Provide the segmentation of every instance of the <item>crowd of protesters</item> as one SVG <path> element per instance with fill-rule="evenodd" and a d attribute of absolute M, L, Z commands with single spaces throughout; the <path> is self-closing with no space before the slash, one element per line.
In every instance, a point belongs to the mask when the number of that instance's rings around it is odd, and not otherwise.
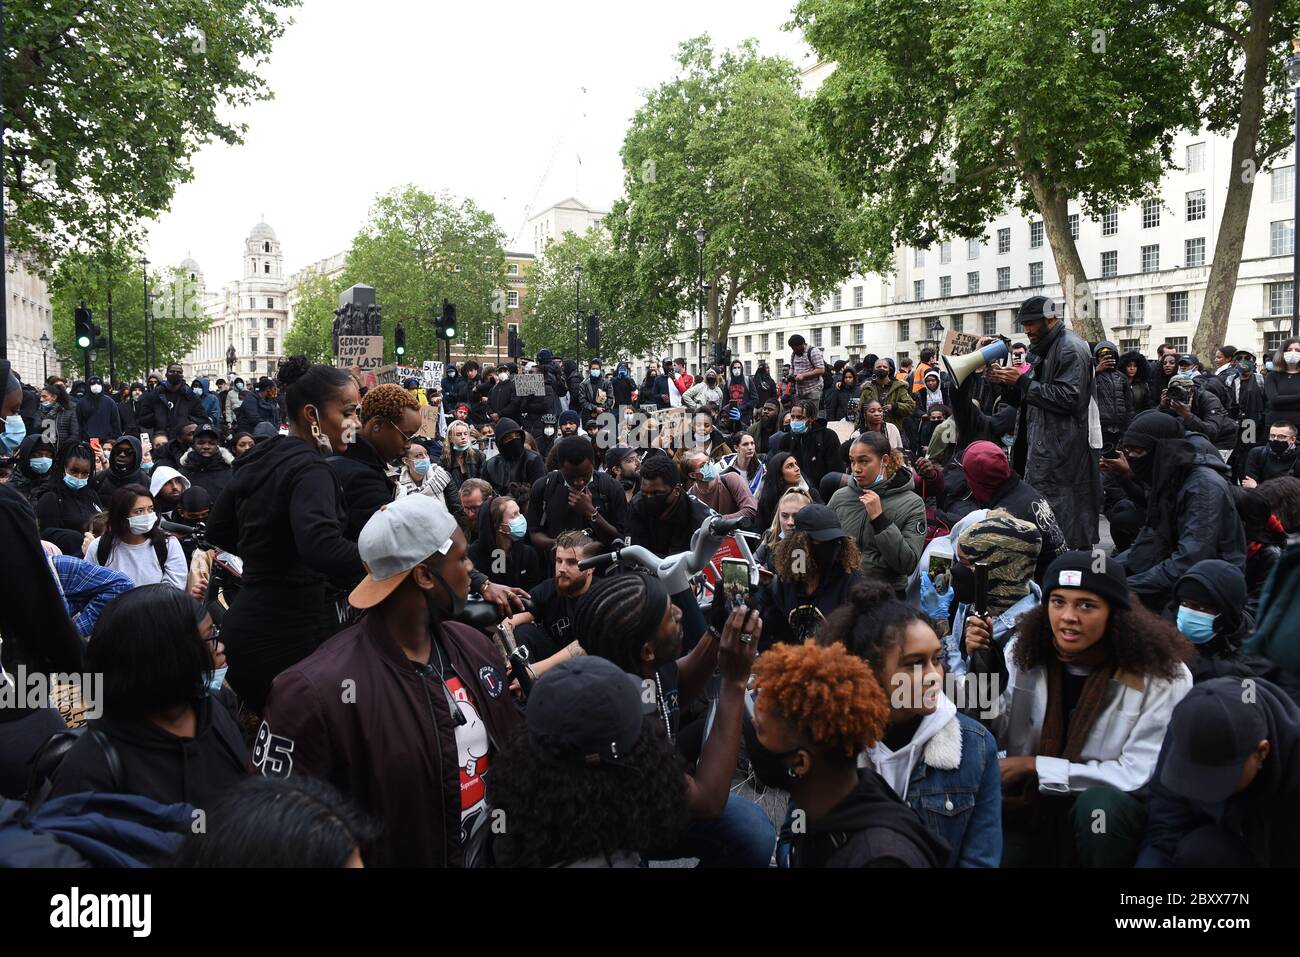
<path fill-rule="evenodd" d="M 181 866 L 635 867 L 688 858 L 705 867 L 1206 867 L 1294 865 L 1300 853 L 1300 607 L 1300 339 L 1263 358 L 1225 343 L 1203 361 L 1162 344 L 1153 357 L 1078 337 L 1045 298 L 1022 304 L 1007 359 L 953 374 L 932 349 L 899 368 L 890 356 L 832 362 L 797 334 L 779 375 L 726 360 L 693 377 L 685 359 L 663 358 L 638 381 L 628 363 L 574 362 L 543 348 L 532 362 L 448 365 L 442 381 L 362 385 L 353 372 L 287 358 L 274 378 L 186 379 L 179 363 L 131 384 L 50 379 L 33 389 L 0 362 L 5 598 L 0 613 L 0 863 Z M 664 560 L 686 551 L 715 516 L 736 526 L 755 556 L 748 595 L 669 587 L 653 572 L 622 561 L 597 569 L 588 560 L 632 544 Z M 202 834 L 177 809 L 207 815 Z M 129 847 L 113 822 L 131 820 Z"/>

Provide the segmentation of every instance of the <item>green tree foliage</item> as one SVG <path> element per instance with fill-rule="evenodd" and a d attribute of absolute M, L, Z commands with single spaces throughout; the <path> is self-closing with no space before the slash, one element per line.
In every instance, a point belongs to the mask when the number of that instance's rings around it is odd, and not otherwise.
<path fill-rule="evenodd" d="M 848 193 L 862 197 L 854 230 L 872 266 L 885 269 L 896 245 L 926 247 L 945 237 L 981 237 L 985 223 L 1011 207 L 1041 214 L 1065 293 L 1067 314 L 1080 334 L 1095 339 L 1103 336 L 1085 271 L 1068 228 L 1067 201 L 1076 199 L 1088 215 L 1150 195 L 1171 160 L 1175 133 L 1198 122 L 1196 98 L 1177 55 L 1168 54 L 1167 20 L 1159 5 L 1135 0 L 959 0 L 919 4 L 912 0 L 800 0 L 792 20 L 822 59 L 836 64 L 812 101 L 812 125 L 827 148 L 833 168 Z"/>
<path fill-rule="evenodd" d="M 294 306 L 292 326 L 284 339 L 284 355 L 304 355 L 313 362 L 333 364 L 332 326 L 339 295 L 347 287 L 341 277 L 330 278 L 319 272 L 312 272 L 300 281 Z"/>
<path fill-rule="evenodd" d="M 51 264 L 72 247 L 90 248 L 106 228 L 118 234 L 166 209 L 178 184 L 192 179 L 191 157 L 205 142 L 241 143 L 245 126 L 228 121 L 233 109 L 272 95 L 258 73 L 289 21 L 283 13 L 300 0 L 45 0 L 7 0 L 4 5 L 3 119 L 5 128 L 4 189 L 10 208 L 6 225 L 8 244 Z"/>
<path fill-rule="evenodd" d="M 701 226 L 706 232 L 703 263 L 709 335 L 714 341 L 725 340 L 739 299 L 753 298 L 771 309 L 788 297 L 823 298 L 858 265 L 843 235 L 847 206 L 828 168 L 812 145 L 795 66 L 783 58 L 760 56 L 752 40 L 716 56 L 706 35 L 682 43 L 677 56 L 678 75 L 651 91 L 633 118 L 622 149 L 626 196 L 615 203 L 605 222 L 611 233 L 624 289 L 652 328 L 676 327 L 682 313 L 696 310 L 700 248 L 695 233 Z"/>
<path fill-rule="evenodd" d="M 83 300 L 106 338 L 108 334 L 107 308 L 110 291 L 113 309 L 113 353 L 116 376 L 121 381 L 142 381 L 149 371 L 146 367 L 144 285 L 140 251 L 123 238 L 94 254 L 76 251 L 65 256 L 49 280 L 54 331 L 54 350 L 70 373 L 79 377 L 83 368 L 83 352 L 75 345 L 74 310 Z M 179 361 L 196 346 L 207 324 L 196 286 L 179 270 L 149 273 L 150 310 L 152 314 L 156 368 L 163 368 L 169 361 Z M 108 349 L 97 350 L 94 371 L 107 379 L 109 374 Z"/>

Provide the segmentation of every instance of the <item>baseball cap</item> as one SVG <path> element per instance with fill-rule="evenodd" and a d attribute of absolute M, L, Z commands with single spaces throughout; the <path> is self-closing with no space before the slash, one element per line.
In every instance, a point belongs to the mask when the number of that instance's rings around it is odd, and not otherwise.
<path fill-rule="evenodd" d="M 1060 314 L 1055 304 L 1045 296 L 1034 296 L 1024 301 L 1018 309 L 1015 319 L 1017 326 L 1029 321 L 1038 321 L 1047 318 L 1058 318 Z"/>
<path fill-rule="evenodd" d="M 1197 358 L 1191 354 L 1183 354 L 1178 357 L 1177 364 L 1180 365 L 1195 365 L 1199 364 Z"/>
<path fill-rule="evenodd" d="M 835 512 L 826 505 L 810 504 L 800 509 L 796 514 L 794 521 L 794 530 L 807 533 L 812 541 L 819 542 L 829 541 L 844 537 L 846 535 Z"/>
<path fill-rule="evenodd" d="M 596 656 L 585 656 L 565 661 L 546 672 L 537 682 L 529 696 L 526 720 L 529 734 L 535 738 L 548 739 L 564 762 L 578 766 L 595 767 L 616 763 L 629 754 L 641 736 L 644 715 L 654 713 L 655 703 L 653 696 L 644 695 L 642 681 L 607 659 Z"/>
<path fill-rule="evenodd" d="M 1224 677 L 1196 684 L 1175 708 L 1169 723 L 1160 780 L 1164 787 L 1190 800 L 1217 804 L 1231 796 L 1240 780 L 1247 759 L 1269 735 L 1263 705 L 1255 701 L 1247 702 L 1244 679 Z"/>
<path fill-rule="evenodd" d="M 205 423 L 200 425 L 196 430 L 193 436 L 194 440 L 203 435 L 209 435 L 220 441 L 220 434 L 211 423 Z"/>
<path fill-rule="evenodd" d="M 368 573 L 350 594 L 349 603 L 357 608 L 370 608 L 380 603 L 400 585 L 414 568 L 435 554 L 448 554 L 458 524 L 441 500 L 425 495 L 410 495 L 381 507 L 365 524 L 358 539 L 358 550 Z"/>
<path fill-rule="evenodd" d="M 609 450 L 606 454 L 605 461 L 605 469 L 609 470 L 615 467 L 620 467 L 627 458 L 635 454 L 635 450 L 625 446 L 619 446 Z"/>

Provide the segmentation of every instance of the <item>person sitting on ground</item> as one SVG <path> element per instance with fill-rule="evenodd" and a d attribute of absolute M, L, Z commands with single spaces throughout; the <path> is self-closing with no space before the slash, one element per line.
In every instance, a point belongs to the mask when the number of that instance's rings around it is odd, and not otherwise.
<path fill-rule="evenodd" d="M 1043 604 L 1023 616 L 1005 653 L 1010 676 L 990 727 L 1008 756 L 1001 759 L 1004 815 L 1004 866 L 1068 865 L 1075 861 L 1086 867 L 1131 867 L 1138 853 L 1145 814 L 1137 793 L 1150 782 L 1172 710 L 1193 685 L 1185 660 L 1193 654 L 1190 644 L 1172 626 L 1151 614 L 1132 596 L 1121 564 L 1108 557 L 1098 572 L 1093 552 L 1071 551 L 1052 562 L 1043 584 Z M 1105 815 L 1106 828 L 1094 828 L 1098 811 Z"/>
<path fill-rule="evenodd" d="M 627 507 L 626 527 L 627 537 L 632 544 L 644 546 L 662 558 L 689 549 L 692 536 L 709 515 L 709 509 L 686 491 L 677 465 L 666 455 L 648 456 L 642 463 L 640 491 Z"/>
<path fill-rule="evenodd" d="M 495 497 L 495 489 L 484 479 L 469 479 L 459 488 L 457 496 L 461 510 L 453 512 L 466 535 L 467 541 L 474 542 L 478 537 L 478 523 L 483 505 Z"/>
<path fill-rule="evenodd" d="M 737 473 L 721 471 L 719 465 L 700 449 L 688 449 L 682 453 L 682 471 L 693 483 L 689 491 L 696 499 L 726 518 L 742 518 L 746 527 L 752 526 L 757 514 L 757 505 L 744 480 Z"/>
<path fill-rule="evenodd" d="M 52 477 L 58 478 L 54 468 L 58 450 L 53 443 L 45 440 L 40 434 L 25 436 L 13 459 L 14 467 L 8 484 L 10 488 L 22 495 L 29 505 L 35 506 L 48 488 L 47 480 Z"/>
<path fill-rule="evenodd" d="M 89 445 L 77 443 L 64 447 L 60 452 L 58 469 L 52 472 L 48 489 L 36 503 L 36 514 L 42 538 L 56 545 L 64 554 L 80 558 L 83 554 L 84 531 L 90 518 L 103 510 L 102 500 L 90 484 L 95 458 Z"/>
<path fill-rule="evenodd" d="M 555 446 L 557 469 L 534 482 L 530 492 L 527 516 L 531 544 L 542 555 L 549 555 L 559 535 L 565 531 L 590 529 L 595 537 L 607 543 L 622 536 L 627 523 L 628 504 L 622 486 L 606 473 L 595 471 L 595 447 L 585 437 L 565 436 Z"/>
<path fill-rule="evenodd" d="M 880 739 L 866 751 L 865 758 L 900 798 L 908 803 L 931 832 L 944 840 L 952 849 L 951 865 L 959 867 L 999 867 L 1002 855 L 1001 787 L 996 742 L 992 734 L 973 718 L 959 712 L 942 688 L 945 670 L 942 644 L 930 620 L 913 606 L 900 602 L 880 582 L 868 582 L 851 590 L 846 603 L 830 615 L 817 637 L 820 645 L 841 645 L 868 664 L 890 702 L 889 720 Z"/>
<path fill-rule="evenodd" d="M 814 503 L 823 504 L 822 499 L 817 489 L 810 486 L 801 469 L 797 459 L 790 451 L 779 451 L 769 457 L 766 467 L 766 474 L 758 496 L 756 527 L 767 528 L 775 522 L 777 505 L 787 492 L 794 490 L 803 491 Z"/>
<path fill-rule="evenodd" d="M 641 460 L 635 449 L 623 446 L 610 449 L 605 458 L 605 468 L 607 473 L 619 483 L 623 489 L 625 498 L 628 503 L 632 501 L 639 487 Z"/>
<path fill-rule="evenodd" d="M 641 680 L 601 657 L 584 657 L 561 663 L 538 681 L 528 699 L 527 728 L 497 767 L 493 787 L 493 809 L 503 811 L 506 820 L 522 822 L 492 840 L 492 856 L 495 866 L 528 867 L 638 867 L 643 853 L 674 845 L 688 822 L 685 769 L 652 705 L 643 701 Z"/>
<path fill-rule="evenodd" d="M 737 473 L 745 482 L 756 503 L 767 470 L 763 458 L 758 453 L 757 444 L 753 435 L 748 432 L 740 432 L 735 440 L 737 453 L 725 471 Z M 757 511 L 753 519 L 757 519 Z"/>
<path fill-rule="evenodd" d="M 389 463 L 401 457 L 419 429 L 421 418 L 418 402 L 412 393 L 395 384 L 383 384 L 369 390 L 362 401 L 360 409 L 360 427 L 344 454 L 328 456 L 326 461 L 338 479 L 347 513 L 344 536 L 356 542 L 361 530 L 376 511 L 396 497 L 396 482 L 389 470 Z"/>
<path fill-rule="evenodd" d="M 686 445 L 704 452 L 716 462 L 731 454 L 732 450 L 722 432 L 714 426 L 715 416 L 709 408 L 703 407 L 694 412 L 692 423 L 693 431 Z"/>
<path fill-rule="evenodd" d="M 497 446 L 499 454 L 487 462 L 482 476 L 491 484 L 498 494 L 520 494 L 515 490 L 521 485 L 531 490 L 532 484 L 545 475 L 544 460 L 535 450 L 525 447 L 525 434 L 518 422 L 503 416 L 496 423 Z"/>
<path fill-rule="evenodd" d="M 115 491 L 109 501 L 107 525 L 103 536 L 92 539 L 87 546 L 84 558 L 90 562 L 125 574 L 137 587 L 161 582 L 182 590 L 186 589 L 187 567 L 180 541 L 159 529 L 154 499 L 144 486 L 127 485 Z"/>
<path fill-rule="evenodd" d="M 402 458 L 397 487 L 397 497 L 419 494 L 442 499 L 454 516 L 460 512 L 459 483 L 453 483 L 450 475 L 443 467 L 431 459 L 427 445 L 415 438 L 409 444 Z"/>
<path fill-rule="evenodd" d="M 488 518 L 493 534 L 480 536 L 470 547 L 470 557 L 476 569 L 499 584 L 530 591 L 544 580 L 542 559 L 528 541 L 527 518 L 522 514 L 516 501 L 511 496 L 496 496 L 488 504 Z"/>
<path fill-rule="evenodd" d="M 774 567 L 777 577 L 759 592 L 759 607 L 767 628 L 764 642 L 771 644 L 778 642 L 799 643 L 815 635 L 831 612 L 843 604 L 851 588 L 862 580 L 857 544 L 845 534 L 835 513 L 826 505 L 806 505 L 795 514 L 792 531 L 776 544 L 774 551 Z"/>
<path fill-rule="evenodd" d="M 856 428 L 859 432 L 866 428 L 865 413 L 867 404 L 873 400 L 880 402 L 886 420 L 901 432 L 916 408 L 916 399 L 907 384 L 895 378 L 893 361 L 886 356 L 875 361 L 871 380 L 862 388 Z"/>
<path fill-rule="evenodd" d="M 828 428 L 825 420 L 818 417 L 817 403 L 813 400 L 807 399 L 795 403 L 790 414 L 790 431 L 774 438 L 769 445 L 769 453 L 780 451 L 790 451 L 797 459 L 801 472 L 811 487 L 817 487 L 824 475 L 833 472 L 843 471 L 844 466 L 838 436 Z"/>
<path fill-rule="evenodd" d="M 594 579 L 594 571 L 579 569 L 579 562 L 601 553 L 605 546 L 585 531 L 569 531 L 561 534 L 557 540 L 552 576 L 544 579 L 529 591 L 534 609 L 513 616 L 509 621 L 516 643 L 529 650 L 529 668 L 538 677 L 559 662 L 585 653 L 574 631 L 578 605 L 590 588 Z"/>
<path fill-rule="evenodd" d="M 449 475 L 451 485 L 457 487 L 468 478 L 482 477 L 487 460 L 483 452 L 475 447 L 472 431 L 469 426 L 461 422 L 453 422 L 448 425 L 446 442 L 443 449 L 441 460 L 442 469 Z"/>
<path fill-rule="evenodd" d="M 1253 488 L 1263 481 L 1283 476 L 1300 477 L 1300 448 L 1297 444 L 1297 435 L 1300 431 L 1294 423 L 1286 420 L 1277 420 L 1269 427 L 1267 444 L 1254 447 L 1247 454 L 1244 468 L 1245 476 L 1241 484 L 1247 488 Z"/>
<path fill-rule="evenodd" d="M 754 552 L 755 562 L 775 575 L 775 550 L 779 543 L 793 534 L 795 517 L 802 508 L 814 502 L 807 490 L 792 488 L 783 494 L 778 502 L 771 524 L 764 530 L 759 546 Z"/>
<path fill-rule="evenodd" d="M 902 451 L 904 447 L 903 438 L 899 428 L 891 422 L 886 422 L 882 404 L 876 398 L 865 401 L 861 410 L 863 425 L 859 432 L 873 432 L 884 435 L 887 439 L 891 449 Z M 851 438 L 847 444 L 851 445 Z"/>
<path fill-rule="evenodd" d="M 151 473 L 149 486 L 159 517 L 170 519 L 183 493 L 192 486 L 190 481 L 177 469 L 167 465 L 161 465 Z"/>
<path fill-rule="evenodd" d="M 760 781 L 771 788 L 789 792 L 798 828 L 793 826 L 789 862 L 791 868 L 942 867 L 952 855 L 948 843 L 933 834 L 872 767 L 858 767 L 858 755 L 881 740 L 890 717 L 889 704 L 869 665 L 839 644 L 820 646 L 811 642 L 800 645 L 775 645 L 760 657 L 754 669 L 755 701 L 752 727 L 746 726 L 746 744 L 751 766 Z"/>

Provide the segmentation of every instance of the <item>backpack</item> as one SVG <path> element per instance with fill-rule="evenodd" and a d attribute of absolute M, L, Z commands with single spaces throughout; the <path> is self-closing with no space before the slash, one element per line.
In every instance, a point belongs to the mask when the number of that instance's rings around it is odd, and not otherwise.
<path fill-rule="evenodd" d="M 98 744 L 108 765 L 111 792 L 120 792 L 125 778 L 120 757 L 108 736 L 98 729 L 85 725 L 78 729 L 54 732 L 38 749 L 32 761 L 32 771 L 29 781 L 26 797 L 29 808 L 35 810 L 47 800 L 53 788 L 53 776 L 71 748 L 82 735 L 88 735 Z"/>

